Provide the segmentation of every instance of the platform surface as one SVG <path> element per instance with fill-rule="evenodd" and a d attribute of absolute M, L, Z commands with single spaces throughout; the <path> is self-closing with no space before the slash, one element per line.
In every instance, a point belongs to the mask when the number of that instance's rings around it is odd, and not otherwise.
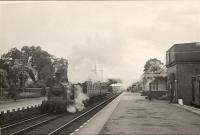
<path fill-rule="evenodd" d="M 150 101 L 141 96 L 137 93 L 134 94 L 125 92 L 119 97 L 102 110 L 102 111 L 97 114 L 89 121 L 75 132 L 72 134 L 83 134 L 92 135 L 96 134 L 109 135 L 200 135 L 200 116 L 181 108 L 168 103 L 167 101 L 163 101 L 155 100 Z"/>
<path fill-rule="evenodd" d="M 123 93 L 116 98 L 99 112 L 96 115 L 86 122 L 79 128 L 73 133 L 71 134 L 76 135 L 94 135 L 99 134 L 105 124 L 108 120 L 119 103 L 121 99 L 122 98 L 124 93 Z"/>
<path fill-rule="evenodd" d="M 6 112 L 6 110 L 10 110 L 19 108 L 21 109 L 22 107 L 26 107 L 30 106 L 39 105 L 43 102 L 42 101 L 47 99 L 46 97 L 42 97 L 40 98 L 36 98 L 20 99 L 15 102 L 15 101 L 0 102 L 0 111 L 2 111 Z"/>
<path fill-rule="evenodd" d="M 166 101 L 162 101 L 156 100 L 149 101 L 143 97 L 137 94 L 127 93 L 125 93 L 119 104 L 101 131 L 100 134 L 108 134 L 119 135 L 123 134 L 138 135 L 175 135 L 179 134 L 184 135 L 200 135 L 200 116 L 196 115 L 181 108 L 174 106 Z"/>

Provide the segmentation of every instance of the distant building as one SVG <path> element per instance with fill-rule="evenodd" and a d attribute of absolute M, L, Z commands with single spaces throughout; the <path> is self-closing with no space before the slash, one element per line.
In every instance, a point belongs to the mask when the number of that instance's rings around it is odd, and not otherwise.
<path fill-rule="evenodd" d="M 144 93 L 146 91 L 147 94 L 153 98 L 157 98 L 167 94 L 168 93 L 167 88 L 167 80 L 166 67 L 163 67 L 162 69 L 156 72 L 152 73 L 144 73 L 143 76 L 143 89 Z"/>
<path fill-rule="evenodd" d="M 167 83 L 168 81 L 167 88 L 168 86 L 170 100 L 173 102 L 178 102 L 178 99 L 182 99 L 184 104 L 189 105 L 191 105 L 190 104 L 192 100 L 192 76 L 194 76 L 198 74 L 200 74 L 200 44 L 198 43 L 183 43 L 181 44 L 176 44 L 171 47 L 166 53 L 166 64 L 168 77 L 167 78 Z"/>
<path fill-rule="evenodd" d="M 167 80 L 166 67 L 164 67 L 159 71 L 157 72 L 152 74 L 153 78 L 153 80 L 151 81 L 149 85 L 150 85 L 149 88 L 151 91 L 167 91 Z"/>
<path fill-rule="evenodd" d="M 138 81 L 134 83 L 130 86 L 129 87 L 129 91 L 133 92 L 137 92 L 142 91 L 142 85 L 141 81 Z"/>
<path fill-rule="evenodd" d="M 144 73 L 142 77 L 143 79 L 143 90 L 145 91 L 149 91 L 150 87 L 151 84 L 151 89 L 154 91 L 162 90 L 166 90 L 166 78 L 167 78 L 166 68 L 165 66 L 161 68 L 162 69 L 158 71 L 153 73 L 152 72 L 148 73 Z M 165 85 L 161 85 L 164 84 L 165 84 Z"/>
<path fill-rule="evenodd" d="M 120 83 L 115 83 L 110 85 L 112 89 L 112 91 L 118 92 L 116 91 L 121 91 L 122 88 L 122 84 Z"/>

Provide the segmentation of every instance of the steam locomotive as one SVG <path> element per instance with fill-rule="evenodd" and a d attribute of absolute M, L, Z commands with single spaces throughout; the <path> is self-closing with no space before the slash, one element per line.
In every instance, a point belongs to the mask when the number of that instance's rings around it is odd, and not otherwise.
<path fill-rule="evenodd" d="M 101 82 L 97 82 L 87 81 L 83 83 L 73 84 L 69 82 L 65 81 L 62 80 L 60 76 L 61 76 L 61 73 L 56 73 L 56 77 L 51 79 L 50 83 L 48 91 L 47 89 L 48 95 L 47 101 L 43 101 L 42 106 L 43 110 L 47 111 L 48 112 L 65 112 L 67 111 L 69 106 L 75 103 L 76 98 L 80 95 L 80 92 L 86 96 L 88 98 L 83 99 L 84 101 L 82 102 L 86 103 L 89 100 L 104 96 L 108 93 L 109 89 L 109 86 L 105 83 Z"/>

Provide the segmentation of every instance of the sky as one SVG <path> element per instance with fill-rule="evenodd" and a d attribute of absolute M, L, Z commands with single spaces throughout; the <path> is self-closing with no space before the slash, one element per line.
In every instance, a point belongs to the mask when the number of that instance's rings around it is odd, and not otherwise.
<path fill-rule="evenodd" d="M 67 58 L 69 61 L 69 80 L 73 82 L 82 81 L 86 80 L 92 73 L 96 62 L 97 69 L 104 71 L 102 77 L 99 70 L 98 74 L 105 80 L 107 78 L 121 78 L 126 86 L 138 80 L 142 74 L 146 61 L 152 58 L 156 58 L 165 63 L 165 53 L 172 45 L 177 43 L 196 42 L 200 42 L 200 2 L 196 1 L 153 1 L 147 0 L 145 1 L 84 1 L 30 2 L 0 2 L 0 55 L 7 52 L 14 47 L 20 48 L 23 46 L 40 46 L 45 50 L 57 57 Z"/>

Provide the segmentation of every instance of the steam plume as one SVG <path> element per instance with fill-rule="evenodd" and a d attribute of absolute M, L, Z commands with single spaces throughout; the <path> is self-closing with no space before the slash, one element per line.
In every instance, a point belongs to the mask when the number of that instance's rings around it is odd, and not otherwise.
<path fill-rule="evenodd" d="M 84 94 L 81 86 L 79 85 L 75 85 L 74 92 L 75 92 L 74 103 L 68 106 L 67 111 L 70 112 L 75 113 L 77 111 L 83 111 L 81 110 L 85 109 L 84 103 L 83 102 L 90 99 L 89 98 L 86 94 Z"/>

